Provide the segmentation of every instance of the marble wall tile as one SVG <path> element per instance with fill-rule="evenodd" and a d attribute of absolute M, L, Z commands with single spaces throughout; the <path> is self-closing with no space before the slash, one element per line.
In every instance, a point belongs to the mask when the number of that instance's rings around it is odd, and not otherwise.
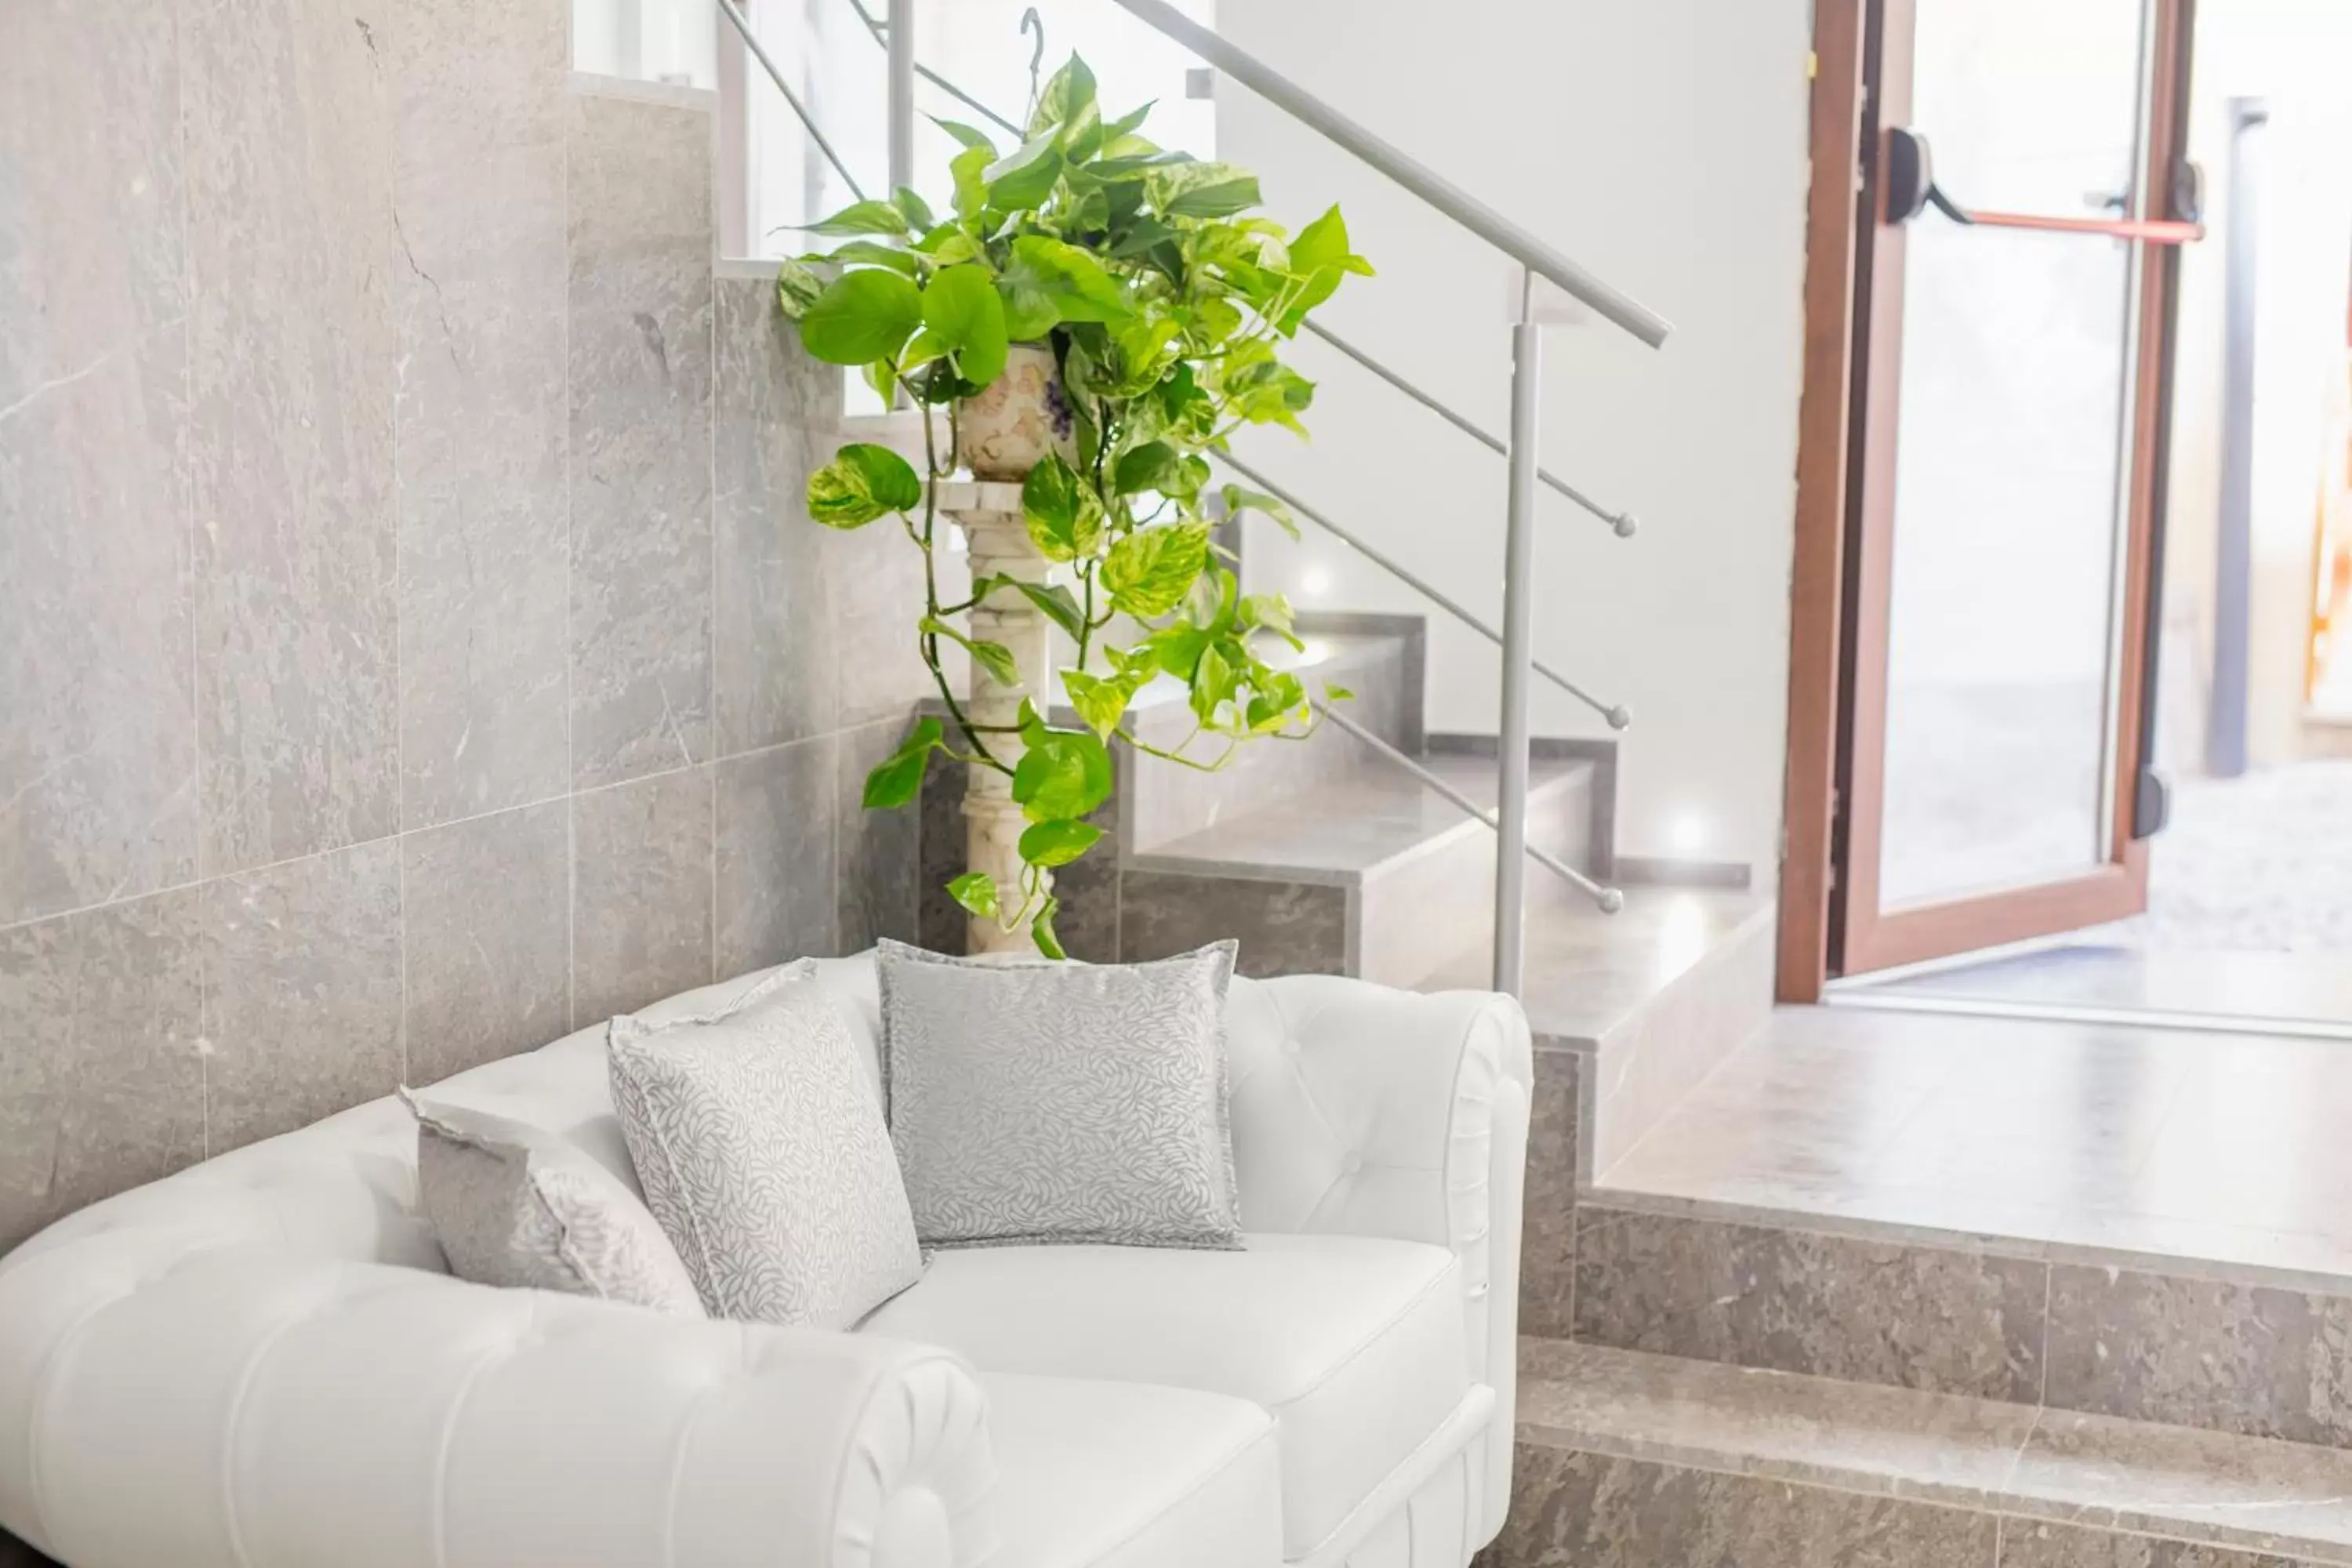
<path fill-rule="evenodd" d="M 576 94 L 570 100 L 571 663 L 573 780 L 585 788 L 680 768 L 710 756 L 712 219 L 711 115 L 706 110 L 641 100 Z"/>
<path fill-rule="evenodd" d="M 187 5 L 180 11 L 190 293 L 190 494 L 194 516 L 197 731 L 200 742 L 201 872 L 236 871 L 380 837 L 397 826 L 396 617 L 392 412 L 397 353 L 388 263 L 394 252 L 387 82 L 371 21 L 342 0 L 252 0 L 251 4 Z"/>
<path fill-rule="evenodd" d="M 64 1213 L 204 1157 L 205 1149 L 198 946 L 200 901 L 194 889 L 179 889 L 0 931 L 0 1253 Z"/>
<path fill-rule="evenodd" d="M 937 688 L 919 653 L 915 626 L 925 603 L 922 555 L 898 529 L 878 522 L 856 531 L 820 530 L 836 671 L 835 721 L 845 728 L 889 719 L 903 721 L 918 705 L 937 700 Z M 945 603 L 962 597 L 970 581 L 958 558 L 941 554 L 940 595 Z M 947 664 L 951 679 L 958 672 L 952 659 Z"/>
<path fill-rule="evenodd" d="M 945 890 L 948 882 L 965 868 L 967 857 L 966 821 L 960 809 L 968 773 L 962 764 L 935 759 L 927 774 L 919 802 L 919 847 L 918 942 L 931 951 L 957 954 L 968 952 L 967 915 Z M 1116 960 L 1115 926 L 1113 946 L 1108 956 Z"/>
<path fill-rule="evenodd" d="M 205 883 L 202 889 L 206 1057 L 205 1100 L 209 1150 L 215 1153 L 305 1125 L 336 1110 L 391 1092 L 403 1074 L 400 845 L 388 838 Z"/>
<path fill-rule="evenodd" d="M 1522 1226 L 1519 1330 L 1523 1335 L 1566 1339 L 1573 1332 L 1575 1206 L 1579 1184 L 1579 1092 L 1582 1059 L 1577 1052 L 1541 1047 L 1535 1053 Z"/>
<path fill-rule="evenodd" d="M 717 972 L 722 978 L 805 955 L 833 955 L 839 946 L 835 857 L 838 774 L 837 742 L 830 735 L 722 760 L 716 764 L 715 842 Z"/>
<path fill-rule="evenodd" d="M 2059 1408 L 2339 1447 L 2352 1447 L 2352 1299 L 2129 1270 L 2060 1264 L 2051 1271 L 2048 1403 Z"/>
<path fill-rule="evenodd" d="M 897 748 L 906 727 L 905 720 L 892 720 L 842 731 L 838 738 L 836 786 L 835 871 L 839 952 L 848 954 L 863 951 L 883 936 L 911 943 L 919 938 L 920 819 L 915 805 L 888 810 L 866 810 L 862 804 L 863 783 L 869 771 Z"/>
<path fill-rule="evenodd" d="M 1958 1249 L 1944 1249 L 1586 1205 L 1579 1209 L 1575 1240 L 1574 1338 L 1590 1343 L 1946 1393 L 2035 1404 L 2041 1394 L 2045 1268 L 2042 1263 Z"/>
<path fill-rule="evenodd" d="M 134 0 L 94 8 L 63 0 L 23 0 L 0 8 L 0 142 L 7 171 L 0 212 L 0 925 L 184 882 L 196 864 L 190 524 L 180 477 L 186 409 L 185 240 L 174 10 L 165 0 Z"/>
<path fill-rule="evenodd" d="M 833 730 L 838 710 L 841 649 L 830 609 L 829 531 L 809 520 L 803 501 L 808 473 L 829 458 L 842 397 L 842 369 L 812 361 L 799 346 L 796 330 L 777 310 L 772 273 L 758 277 L 722 276 L 716 284 L 713 662 L 718 752 L 720 756 L 794 741 Z"/>
<path fill-rule="evenodd" d="M 2199 1543 L 2119 1533 L 2066 1525 L 2009 1520 L 2004 1525 L 1998 1568 L 2308 1568 L 2299 1560 Z"/>
<path fill-rule="evenodd" d="M 567 803 L 558 800 L 413 833 L 401 839 L 405 976 L 405 1081 L 420 1086 L 557 1038 L 570 1030 L 570 816 Z"/>
<path fill-rule="evenodd" d="M 713 979 L 712 839 L 713 779 L 707 765 L 579 795 L 572 801 L 573 856 L 573 1027 L 583 1026 Z"/>
<path fill-rule="evenodd" d="M 1654 1568 L 1662 1564 L 1732 1564 L 1749 1568 L 1994 1568 L 1997 1524 L 1990 1513 L 1598 1455 L 1522 1441 L 1516 1452 L 1511 1513 L 1496 1548 L 1496 1568 Z"/>
<path fill-rule="evenodd" d="M 376 28 L 391 87 L 394 248 L 390 257 L 391 319 L 399 338 L 395 395 L 400 637 L 400 751 L 403 826 L 428 826 L 551 797 L 568 790 L 567 634 L 565 107 L 571 47 L 569 6 L 561 0 L 398 0 Z"/>
<path fill-rule="evenodd" d="M 1329 884 L 1248 880 L 1130 868 L 1121 872 L 1120 959 L 1131 962 L 1171 956 L 1229 937 L 1240 941 L 1236 972 L 1254 977 L 1295 973 L 1345 973 L 1349 921 L 1348 889 Z"/>

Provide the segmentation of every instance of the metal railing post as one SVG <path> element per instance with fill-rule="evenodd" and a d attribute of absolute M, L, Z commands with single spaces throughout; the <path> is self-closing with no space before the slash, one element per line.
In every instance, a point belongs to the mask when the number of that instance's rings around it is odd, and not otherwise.
<path fill-rule="evenodd" d="M 1524 979 L 1527 816 L 1529 778 L 1534 522 L 1540 379 L 1540 327 L 1528 318 L 1532 274 L 1523 281 L 1518 316 L 1514 323 L 1502 641 L 1501 707 L 1498 750 L 1499 776 L 1493 985 L 1496 991 L 1520 995 Z"/>
<path fill-rule="evenodd" d="M 914 184 L 915 69 L 915 0 L 887 0 L 887 151 L 888 182 L 893 191 Z"/>

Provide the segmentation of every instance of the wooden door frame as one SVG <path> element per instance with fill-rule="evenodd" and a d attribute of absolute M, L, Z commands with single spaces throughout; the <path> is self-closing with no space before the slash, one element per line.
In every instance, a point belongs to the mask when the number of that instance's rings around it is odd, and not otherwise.
<path fill-rule="evenodd" d="M 1861 158 L 1865 0 L 1815 0 L 1810 125 L 1811 176 L 1806 232 L 1805 321 L 1792 569 L 1783 851 L 1780 885 L 1776 994 L 1785 1002 L 1818 1002 L 1828 972 L 1838 756 L 1853 355 L 1858 255 L 1864 235 Z"/>
<path fill-rule="evenodd" d="M 1871 340 L 1880 350 L 1858 390 L 1891 399 L 1898 335 L 1881 331 L 1865 341 L 1864 314 L 1900 310 L 1900 265 L 1886 269 L 1896 286 L 1864 289 L 1874 246 L 1901 232 L 1882 226 L 1861 156 L 1865 122 L 1878 134 L 1863 84 L 1872 24 L 1907 31 L 1910 5 L 1901 0 L 1816 0 L 1805 292 L 1806 324 L 1791 593 L 1791 633 L 1776 994 L 1782 1002 L 1818 1002 L 1836 948 L 1876 969 L 1951 951 L 2068 929 L 2104 918 L 2146 878 L 2146 845 L 2132 837 L 2143 705 L 2129 699 L 2143 673 L 2165 408 L 2167 337 L 2178 268 L 2151 255 L 2143 271 L 2133 436 L 2133 486 L 2125 546 L 2129 583 L 2116 648 L 2122 664 L 2110 865 L 2064 882 L 1893 913 L 1845 910 L 1834 868 L 1842 853 L 1841 763 L 1862 774 L 1844 780 L 1848 792 L 1875 795 L 1883 764 L 1884 667 L 1855 658 L 1856 647 L 1883 647 L 1888 550 L 1858 548 L 1863 503 L 1893 484 L 1891 443 L 1864 452 L 1858 433 L 1869 409 L 1857 400 L 1855 344 Z M 2194 0 L 2158 0 L 2145 189 L 2166 205 L 2185 125 L 2186 61 Z M 1908 36 L 1880 46 L 1908 78 Z M 1851 881 L 1876 889 L 1874 862 Z M 1862 741 L 1852 732 L 1857 711 L 1866 716 Z"/>

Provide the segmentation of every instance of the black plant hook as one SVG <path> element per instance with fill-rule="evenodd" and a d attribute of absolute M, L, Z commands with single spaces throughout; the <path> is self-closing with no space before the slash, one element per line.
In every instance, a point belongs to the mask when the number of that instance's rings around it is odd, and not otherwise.
<path fill-rule="evenodd" d="M 1039 10 L 1034 5 L 1025 9 L 1019 25 L 1019 31 L 1024 36 L 1034 34 L 1034 39 L 1029 69 L 1030 86 L 1024 121 L 1034 118 L 1040 99 L 1040 73 L 1046 45 L 1044 25 Z"/>

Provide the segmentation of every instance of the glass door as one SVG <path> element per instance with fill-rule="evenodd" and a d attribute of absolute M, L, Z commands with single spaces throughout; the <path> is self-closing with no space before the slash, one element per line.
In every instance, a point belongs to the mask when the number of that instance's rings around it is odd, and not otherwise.
<path fill-rule="evenodd" d="M 2140 716 L 2169 248 L 2202 232 L 2177 215 L 2170 187 L 2177 0 L 1884 0 L 1875 9 L 1855 400 L 1858 455 L 1837 950 L 1840 973 L 1859 973 L 2122 917 L 2146 902 Z"/>

